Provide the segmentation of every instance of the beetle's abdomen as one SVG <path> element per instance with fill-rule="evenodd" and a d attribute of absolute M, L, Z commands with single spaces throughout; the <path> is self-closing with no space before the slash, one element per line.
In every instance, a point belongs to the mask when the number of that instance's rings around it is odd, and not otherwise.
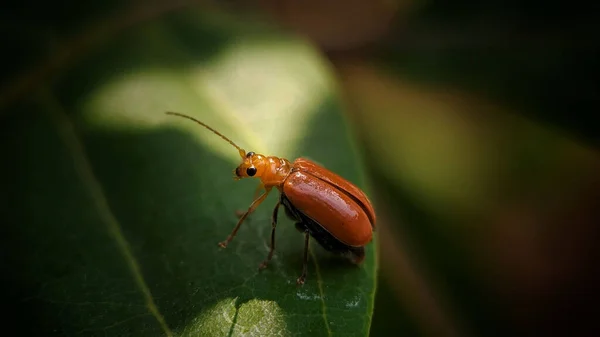
<path fill-rule="evenodd" d="M 283 185 L 283 192 L 295 208 L 318 223 L 334 237 L 346 245 L 358 247 L 368 244 L 372 238 L 372 229 L 370 220 L 363 208 L 345 193 L 335 186 L 314 176 L 307 172 L 297 171 L 290 174 Z"/>

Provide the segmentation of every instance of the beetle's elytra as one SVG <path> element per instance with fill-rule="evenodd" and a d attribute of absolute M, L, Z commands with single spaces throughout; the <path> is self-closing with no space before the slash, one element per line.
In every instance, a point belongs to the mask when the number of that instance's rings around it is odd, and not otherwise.
<path fill-rule="evenodd" d="M 311 236 L 328 251 L 345 256 L 354 263 L 359 264 L 364 260 L 365 254 L 364 247 L 371 241 L 376 222 L 376 216 L 371 203 L 363 191 L 340 176 L 307 159 L 299 158 L 292 162 L 282 158 L 247 152 L 222 134 L 195 118 L 175 112 L 167 112 L 167 114 L 182 117 L 196 122 L 224 139 L 237 149 L 243 161 L 234 171 L 234 179 L 253 177 L 260 180 L 254 199 L 246 212 L 242 214 L 231 233 L 219 246 L 225 248 L 234 237 L 245 219 L 251 213 L 261 204 L 274 187 L 281 193 L 273 211 L 270 249 L 267 258 L 260 264 L 259 269 L 265 269 L 273 256 L 275 245 L 275 233 L 280 205 L 284 207 L 287 215 L 296 222 L 296 228 L 305 234 L 303 268 L 296 282 L 300 285 L 304 284 L 307 272 L 309 240 Z M 257 196 L 260 191 L 264 192 Z"/>

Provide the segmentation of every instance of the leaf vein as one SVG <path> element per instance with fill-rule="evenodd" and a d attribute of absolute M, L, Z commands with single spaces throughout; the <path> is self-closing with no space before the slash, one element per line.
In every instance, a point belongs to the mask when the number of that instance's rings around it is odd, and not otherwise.
<path fill-rule="evenodd" d="M 332 333 L 327 316 L 325 300 L 324 293 L 323 285 L 323 281 L 321 276 L 319 267 L 316 256 L 313 250 L 311 245 L 309 248 L 313 263 L 314 263 L 317 280 L 318 287 L 320 295 L 322 307 L 322 316 L 324 320 L 325 326 L 327 330 L 328 336 L 332 336 Z"/>
<path fill-rule="evenodd" d="M 79 140 L 74 126 L 58 100 L 48 91 L 43 92 L 51 107 L 49 110 L 51 117 L 55 120 L 59 135 L 63 140 L 72 155 L 75 168 L 84 184 L 89 191 L 101 218 L 107 226 L 110 234 L 116 241 L 119 248 L 128 265 L 137 285 L 142 292 L 148 309 L 158 322 L 165 334 L 170 337 L 173 335 L 164 318 L 157 308 L 149 288 L 144 279 L 140 267 L 131 250 L 130 246 L 125 237 L 122 231 L 121 226 L 110 208 L 107 199 L 86 155 L 83 144 Z"/>

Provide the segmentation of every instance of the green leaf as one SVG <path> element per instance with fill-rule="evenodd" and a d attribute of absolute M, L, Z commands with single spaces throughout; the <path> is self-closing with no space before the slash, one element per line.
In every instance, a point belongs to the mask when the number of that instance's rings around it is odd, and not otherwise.
<path fill-rule="evenodd" d="M 360 163 L 328 70 L 319 56 L 304 42 L 259 26 L 222 17 L 216 19 L 188 10 L 136 26 L 120 33 L 83 56 L 60 75 L 52 86 L 46 86 L 4 112 L 2 152 L 11 161 L 2 185 L 8 198 L 3 202 L 4 248 L 9 272 L 5 278 L 8 300 L 16 316 L 30 323 L 18 328 L 22 335 L 115 336 L 238 336 L 242 335 L 319 336 L 366 336 L 370 328 L 376 281 L 375 243 L 368 245 L 366 261 L 359 268 L 327 253 L 313 241 L 306 285 L 299 287 L 294 283 L 302 268 L 303 237 L 280 211 L 275 257 L 267 269 L 259 272 L 257 267 L 267 254 L 271 228 L 270 217 L 278 195 L 275 191 L 246 222 L 226 250 L 216 245 L 228 235 L 236 223 L 235 211 L 249 207 L 257 180 L 234 181 L 231 173 L 240 161 L 236 150 L 217 136 L 187 120 L 165 115 L 165 111 L 178 111 L 202 119 L 245 149 L 288 158 L 307 156 L 364 188 Z"/>

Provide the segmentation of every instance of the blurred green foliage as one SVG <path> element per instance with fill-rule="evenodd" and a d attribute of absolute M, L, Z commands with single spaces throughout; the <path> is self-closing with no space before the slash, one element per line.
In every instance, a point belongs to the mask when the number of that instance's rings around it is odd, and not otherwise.
<path fill-rule="evenodd" d="M 598 272 L 587 267 L 599 257 L 593 238 L 597 238 L 599 117 L 596 111 L 600 102 L 600 89 L 596 78 L 600 49 L 595 33 L 598 20 L 597 12 L 587 5 L 568 5 L 554 1 L 464 1 L 448 3 L 429 1 L 419 3 L 409 15 L 399 17 L 397 28 L 368 52 L 367 71 L 348 71 L 341 65 L 361 126 L 372 174 L 381 202 L 389 204 L 390 227 L 402 249 L 417 256 L 418 270 L 442 303 L 442 310 L 462 335 L 489 336 L 560 336 L 570 334 L 595 335 L 594 319 L 585 308 L 597 302 Z M 404 327 L 397 312 L 416 311 L 429 312 L 418 304 L 388 301 L 390 291 L 379 291 L 372 331 L 381 336 Z M 397 290 L 408 277 L 382 262 L 382 269 L 389 268 L 380 281 Z M 446 325 L 444 333 L 451 334 L 451 328 Z M 419 332 L 428 330 L 424 322 Z"/>

